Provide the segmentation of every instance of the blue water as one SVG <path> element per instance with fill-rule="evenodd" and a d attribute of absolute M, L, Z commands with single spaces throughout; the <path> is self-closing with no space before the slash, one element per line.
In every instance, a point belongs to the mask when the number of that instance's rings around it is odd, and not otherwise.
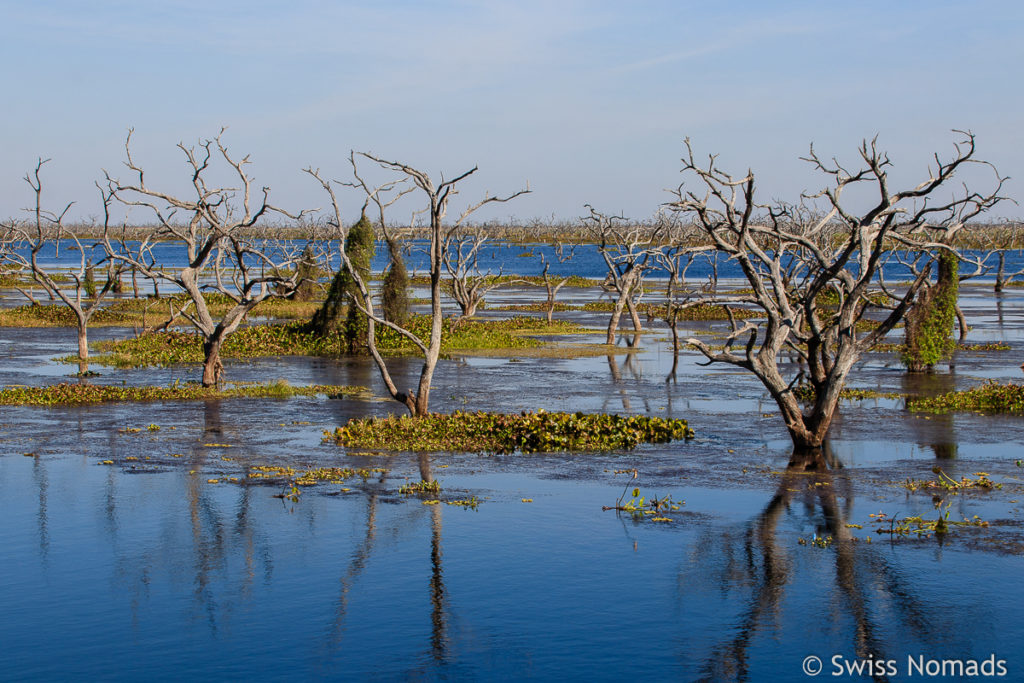
<path fill-rule="evenodd" d="M 468 358 L 443 360 L 434 378 L 433 409 L 578 410 L 685 417 L 698 434 L 695 440 L 602 454 L 486 455 L 359 454 L 321 441 L 321 434 L 353 416 L 397 412 L 394 402 L 317 397 L 277 401 L 246 400 L 50 408 L 3 407 L 0 416 L 0 606 L 0 680 L 566 680 L 806 680 L 801 668 L 809 655 L 822 659 L 822 679 L 863 680 L 833 673 L 834 662 L 893 661 L 899 680 L 909 680 L 907 659 L 1005 659 L 1006 680 L 1024 680 L 1021 567 L 1024 550 L 1024 420 L 1013 416 L 920 416 L 893 399 L 845 404 L 832 430 L 831 471 L 820 475 L 787 473 L 788 439 L 775 407 L 751 375 L 721 366 L 704 368 L 692 352 L 682 355 L 674 380 L 664 329 L 640 336 L 641 354 L 558 359 Z M 965 287 L 962 302 L 980 339 L 1010 339 L 1012 351 L 957 354 L 955 372 L 910 379 L 891 357 L 869 357 L 852 378 L 855 386 L 906 392 L 921 383 L 959 389 L 989 378 L 1019 381 L 1021 296 L 1012 292 L 994 302 L 987 289 Z M 957 528 L 944 539 L 891 538 L 876 515 L 938 517 L 931 493 L 908 493 L 898 482 L 930 477 L 936 465 L 955 479 L 985 470 L 1003 489 L 946 498 L 951 521 L 978 516 L 992 526 Z M 74 352 L 72 331 L 0 328 L 0 383 L 38 384 L 62 379 L 71 370 L 48 359 Z M 382 396 L 379 377 L 365 359 L 270 358 L 226 363 L 230 380 L 366 385 Z M 282 487 L 224 482 L 260 464 L 385 468 L 387 473 L 304 490 L 297 503 L 276 497 Z M 679 506 L 664 523 L 603 509 L 635 486 L 647 497 L 670 495 Z M 195 367 L 135 370 L 101 368 L 100 383 L 159 384 L 196 376 Z M 441 482 L 443 500 L 478 498 L 478 509 L 426 504 L 397 490 L 425 473 Z M 413 359 L 395 359 L 393 369 L 401 387 L 413 382 L 420 368 Z M 579 314 L 577 319 L 596 324 L 605 316 Z M 839 539 L 817 548 L 814 536 Z M 600 342 L 599 332 L 572 341 Z M 129 333 L 105 328 L 97 336 Z"/>
<path fill-rule="evenodd" d="M 479 270 L 484 273 L 529 276 L 542 274 L 543 269 L 542 254 L 550 265 L 549 273 L 553 276 L 578 275 L 583 277 L 602 279 L 607 273 L 607 266 L 596 245 L 592 244 L 576 245 L 569 258 L 560 262 L 554 244 L 511 244 L 499 242 L 488 242 L 481 248 L 478 260 Z M 45 268 L 61 269 L 78 268 L 81 262 L 81 252 L 68 248 L 75 244 L 69 240 L 61 240 L 59 257 L 52 243 L 47 243 L 39 254 L 39 262 Z M 173 242 L 160 242 L 153 245 L 152 252 L 156 263 L 166 267 L 179 267 L 184 264 L 185 252 L 181 244 Z M 407 243 L 406 261 L 408 269 L 422 274 L 429 271 L 429 260 L 425 240 L 414 240 Z M 691 282 L 705 282 L 715 271 L 710 257 L 699 256 L 687 271 L 687 279 Z M 724 279 L 742 278 L 743 274 L 738 265 L 723 254 L 717 252 L 718 276 Z M 378 242 L 372 265 L 373 272 L 383 272 L 389 260 L 384 242 Z M 911 271 L 896 263 L 887 263 L 883 270 L 885 277 L 894 280 L 908 279 Z M 1024 268 L 1024 251 L 1007 251 L 1005 266 L 1008 273 Z M 103 263 L 105 255 L 100 245 L 84 242 L 87 258 L 95 263 Z M 651 260 L 648 277 L 666 278 L 669 274 Z M 984 251 L 964 250 L 965 257 L 976 258 L 984 257 Z M 994 280 L 994 274 L 991 270 L 978 280 Z M 335 270 L 339 264 L 336 256 L 330 265 Z M 302 247 L 304 240 L 288 243 Z M 138 243 L 129 241 L 130 247 L 135 248 Z M 571 254 L 566 247 L 565 256 Z"/>

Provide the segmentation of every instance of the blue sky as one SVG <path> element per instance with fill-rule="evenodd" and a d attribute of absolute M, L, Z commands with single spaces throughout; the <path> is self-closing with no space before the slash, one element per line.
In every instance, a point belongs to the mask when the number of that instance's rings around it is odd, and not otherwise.
<path fill-rule="evenodd" d="M 299 171 L 310 164 L 344 180 L 349 149 L 363 150 L 446 175 L 480 165 L 462 197 L 511 192 L 529 182 L 534 193 L 492 211 L 493 218 L 575 218 L 586 204 L 639 219 L 652 215 L 679 180 L 679 161 L 687 135 L 701 154 L 719 153 L 721 165 L 740 174 L 749 166 L 757 174 L 761 198 L 795 200 L 800 192 L 823 184 L 799 159 L 813 140 L 819 153 L 853 162 L 860 139 L 876 135 L 895 163 L 894 178 L 907 183 L 921 179 L 933 152 L 949 153 L 956 128 L 969 128 L 978 135 L 979 154 L 1012 178 L 1005 193 L 1024 202 L 1021 67 L 1024 62 L 1024 6 L 1017 2 L 534 2 L 374 2 L 136 0 L 132 2 L 0 2 L 0 71 L 5 88 L 0 167 L 0 216 L 13 216 L 32 199 L 22 177 L 39 156 L 52 158 L 43 180 L 49 205 L 76 201 L 76 216 L 100 213 L 94 184 L 105 168 L 120 174 L 125 131 L 135 127 L 133 151 L 155 185 L 180 188 L 186 172 L 176 142 L 192 143 L 229 126 L 224 138 L 233 152 L 250 154 L 257 182 L 271 186 L 276 203 L 292 208 L 323 205 L 319 189 Z M 345 194 L 346 212 L 356 213 L 362 200 Z M 995 214 L 1019 217 L 1021 207 L 1005 204 Z"/>

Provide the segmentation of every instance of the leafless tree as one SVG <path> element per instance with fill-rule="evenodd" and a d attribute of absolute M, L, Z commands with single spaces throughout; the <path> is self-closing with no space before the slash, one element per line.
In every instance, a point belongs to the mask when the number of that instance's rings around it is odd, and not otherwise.
<path fill-rule="evenodd" d="M 927 267 L 901 292 L 893 308 L 878 310 L 875 282 L 881 273 L 881 264 L 894 250 L 925 252 L 943 250 L 964 223 L 997 203 L 1004 179 L 995 172 L 994 190 L 981 194 L 965 188 L 958 194 L 946 195 L 952 177 L 968 164 L 976 164 L 974 134 L 963 133 L 964 139 L 956 145 L 951 159 L 944 161 L 936 154 L 927 179 L 912 188 L 893 192 L 888 185 L 889 157 L 870 140 L 860 146 L 861 168 L 848 169 L 835 160 L 823 161 L 812 147 L 806 161 L 829 179 L 829 187 L 816 194 L 804 196 L 800 205 L 756 204 L 753 172 L 737 178 L 718 168 L 714 155 L 700 166 L 687 139 L 682 171 L 697 182 L 695 191 L 680 185 L 669 208 L 694 219 L 718 250 L 734 258 L 754 292 L 750 300 L 767 317 L 761 320 L 734 321 L 725 349 L 719 352 L 697 338 L 688 339 L 709 361 L 736 365 L 756 374 L 777 403 L 797 452 L 818 450 L 824 442 L 847 378 L 858 359 L 901 321 L 929 274 Z M 845 191 L 871 187 L 878 199 L 863 213 L 855 212 L 845 204 Z M 805 411 L 793 389 L 805 378 L 813 392 L 813 401 Z M 860 331 L 857 324 L 874 311 L 883 316 L 871 331 Z M 795 354 L 807 371 L 784 366 L 781 355 L 787 351 Z M 820 299 L 826 292 L 839 302 L 833 307 L 823 306 Z M 742 351 L 732 347 L 741 338 L 746 339 Z"/>
<path fill-rule="evenodd" d="M 462 226 L 454 225 L 446 228 L 442 253 L 442 258 L 449 280 L 452 297 L 458 305 L 461 312 L 457 322 L 473 317 L 488 293 L 507 283 L 502 280 L 503 266 L 495 273 L 482 270 L 480 266 L 480 251 L 489 241 L 486 225 Z"/>
<path fill-rule="evenodd" d="M 555 300 L 560 289 L 570 280 L 571 276 L 561 278 L 556 281 L 549 275 L 550 263 L 542 252 L 540 256 L 543 267 L 541 276 L 546 292 L 545 312 L 548 324 L 552 324 L 555 305 Z M 557 262 L 562 263 L 570 261 L 574 254 L 576 245 L 571 245 L 569 251 L 565 254 L 565 245 L 560 241 L 556 241 L 554 248 L 554 254 Z"/>
<path fill-rule="evenodd" d="M 1019 255 L 1024 254 L 1024 231 L 1020 222 L 1008 222 L 1002 225 L 987 226 L 981 231 L 986 250 L 985 257 L 986 262 L 995 261 L 995 272 L 994 291 L 1001 292 L 1008 284 L 1024 275 L 1024 267 L 1013 270 L 1008 270 L 1006 265 L 1007 255 L 1015 250 Z"/>
<path fill-rule="evenodd" d="M 615 337 L 623 309 L 627 308 L 633 324 L 634 332 L 640 332 L 642 328 L 637 306 L 638 300 L 642 293 L 642 285 L 645 272 L 656 264 L 655 256 L 661 250 L 661 242 L 667 231 L 668 225 L 662 221 L 657 221 L 652 225 L 629 223 L 624 217 L 604 214 L 587 204 L 589 215 L 583 219 L 588 236 L 596 243 L 608 269 L 606 284 L 607 289 L 616 295 L 616 301 L 608 324 L 606 342 L 609 346 L 615 343 Z"/>
<path fill-rule="evenodd" d="M 69 203 L 58 213 L 44 208 L 42 198 L 43 188 L 41 170 L 50 159 L 39 159 L 33 171 L 27 174 L 24 179 L 32 189 L 34 196 L 34 207 L 29 210 L 33 218 L 24 223 L 13 222 L 7 227 L 2 256 L 4 260 L 30 273 L 33 280 L 41 286 L 51 299 L 58 300 L 73 312 L 77 321 L 78 352 L 81 373 L 87 371 L 88 350 L 87 329 L 90 321 L 112 289 L 115 282 L 119 281 L 122 268 L 119 264 L 111 264 L 110 276 L 102 287 L 91 297 L 87 291 L 87 272 L 93 267 L 90 254 L 96 244 L 84 243 L 76 230 L 71 230 L 64 225 L 64 219 L 74 203 Z M 59 254 L 58 242 L 61 238 L 72 240 L 79 255 L 79 266 L 68 273 L 71 279 L 70 287 L 62 286 L 57 273 L 46 270 L 40 262 L 40 254 L 48 244 L 54 244 Z M 18 288 L 33 304 L 37 304 L 31 293 Z M 104 199 L 104 214 L 109 217 L 109 202 Z"/>
<path fill-rule="evenodd" d="M 197 147 L 178 143 L 190 172 L 191 197 L 180 197 L 147 185 L 143 169 L 131 158 L 131 130 L 125 142 L 126 166 L 134 177 L 125 183 L 106 172 L 106 188 L 109 197 L 128 207 L 145 209 L 156 219 L 156 225 L 141 237 L 141 242 L 130 251 L 112 240 L 110 231 L 105 232 L 104 241 L 110 257 L 137 269 L 145 276 L 173 283 L 188 295 L 192 311 L 182 309 L 179 313 L 193 324 L 203 338 L 204 360 L 202 382 L 204 386 L 216 386 L 222 375 L 221 348 L 226 338 L 237 329 L 251 311 L 267 298 L 288 296 L 297 286 L 295 265 L 302 257 L 301 248 L 294 243 L 245 236 L 260 220 L 272 214 L 297 221 L 302 214 L 291 214 L 269 203 L 269 188 L 263 187 L 257 200 L 253 196 L 253 181 L 246 168 L 250 163 L 248 156 L 238 159 L 232 156 L 222 142 L 223 129 L 214 139 L 200 142 Z M 186 252 L 185 265 L 172 267 L 159 264 L 154 249 L 155 242 L 168 239 L 179 241 Z M 227 311 L 216 319 L 203 292 L 217 292 L 232 301 Z M 219 172 L 226 172 L 238 186 L 219 186 L 207 178 Z"/>
<path fill-rule="evenodd" d="M 352 275 L 362 296 L 355 303 L 368 320 L 367 346 L 378 368 L 390 396 L 407 407 L 412 416 L 423 416 L 429 413 L 429 399 L 433 375 L 441 353 L 443 322 L 441 288 L 444 265 L 444 250 L 446 235 L 455 234 L 472 214 L 486 204 L 507 202 L 530 191 L 526 188 L 503 197 L 486 195 L 483 199 L 466 207 L 456 220 L 448 226 L 444 225 L 450 200 L 457 194 L 457 185 L 477 171 L 476 167 L 435 184 L 428 174 L 400 162 L 386 160 L 367 153 L 358 153 L 350 156 L 357 182 L 348 184 L 359 188 L 378 206 L 381 224 L 384 224 L 384 209 L 392 205 L 399 197 L 414 189 L 422 193 L 427 205 L 413 216 L 425 216 L 428 224 L 430 293 L 430 335 L 425 341 L 407 327 L 389 321 L 376 312 L 368 285 L 352 266 L 344 249 L 344 224 L 339 203 L 331 181 L 324 179 L 318 169 L 307 168 L 307 172 L 320 183 L 331 199 L 331 223 L 339 233 L 341 259 Z M 376 325 L 388 327 L 409 340 L 424 357 L 417 389 L 400 390 L 395 383 L 384 359 L 376 346 Z M 398 176 L 378 187 L 363 181 L 357 162 L 358 156 Z"/>

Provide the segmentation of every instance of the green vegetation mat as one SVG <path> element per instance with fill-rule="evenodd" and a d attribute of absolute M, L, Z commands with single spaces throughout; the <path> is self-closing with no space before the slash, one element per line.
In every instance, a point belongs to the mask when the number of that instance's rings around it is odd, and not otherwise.
<path fill-rule="evenodd" d="M 156 326 L 169 318 L 171 304 L 177 312 L 189 300 L 183 294 L 172 298 L 116 299 L 98 309 L 90 320 L 89 327 L 135 326 L 142 325 Z M 29 304 L 13 308 L 0 310 L 0 326 L 17 327 L 77 327 L 77 318 L 71 309 L 60 303 L 37 305 Z M 268 299 L 257 306 L 249 315 L 262 317 L 282 319 L 308 319 L 321 304 L 317 302 L 303 302 L 284 299 Z M 211 312 L 215 316 L 223 315 L 234 305 L 234 301 L 222 294 L 204 294 Z M 187 319 L 179 318 L 180 323 L 187 324 Z"/>
<path fill-rule="evenodd" d="M 962 391 L 956 391 L 929 398 L 913 398 L 908 401 L 908 406 L 911 411 L 939 413 L 961 411 L 974 411 L 998 413 L 1024 413 L 1024 385 L 1011 383 L 1003 384 L 994 381 L 990 381 L 980 386 Z"/>
<path fill-rule="evenodd" d="M 291 386 L 283 381 L 269 384 L 244 385 L 221 390 L 206 388 L 194 383 L 176 384 L 167 387 L 145 386 L 101 385 L 66 383 L 40 387 L 8 386 L 0 391 L 0 405 L 50 406 L 76 404 L 91 404 L 107 402 L 128 402 L 246 398 L 271 398 L 282 399 L 297 396 L 312 396 L 323 394 L 329 397 L 364 394 L 366 390 L 360 387 L 323 385 Z"/>
<path fill-rule="evenodd" d="M 447 318 L 444 323 L 442 352 L 488 349 L 527 349 L 540 346 L 542 342 L 525 335 L 534 334 L 564 334 L 579 331 L 578 326 L 557 321 L 551 326 L 541 319 L 530 317 L 516 317 L 507 320 L 465 321 L 455 326 Z M 257 325 L 241 328 L 227 338 L 221 350 L 221 356 L 227 358 L 249 358 L 292 355 L 341 355 L 341 336 L 320 337 L 307 330 L 306 322 L 294 322 L 280 325 Z M 203 362 L 202 339 L 197 333 L 172 332 L 148 333 L 135 338 L 99 342 L 94 345 L 101 355 L 91 358 L 89 362 L 125 367 L 163 365 Z M 377 326 L 378 349 L 385 355 L 408 355 L 418 352 L 413 343 L 389 328 Z M 423 341 L 429 340 L 430 316 L 415 315 L 410 317 L 409 328 Z"/>
<path fill-rule="evenodd" d="M 535 413 L 511 414 L 477 412 L 473 413 L 433 414 L 423 417 L 355 418 L 333 432 L 324 432 L 324 440 L 334 440 L 338 445 L 353 448 L 397 450 L 508 453 L 519 451 L 524 453 L 558 451 L 594 451 L 631 449 L 641 443 L 661 443 L 694 437 L 685 420 L 642 416 L 572 413 L 551 413 L 539 411 Z"/>

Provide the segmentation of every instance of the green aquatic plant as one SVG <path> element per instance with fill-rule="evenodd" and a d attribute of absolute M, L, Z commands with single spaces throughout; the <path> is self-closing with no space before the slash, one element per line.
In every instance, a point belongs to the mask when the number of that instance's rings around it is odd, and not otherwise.
<path fill-rule="evenodd" d="M 939 476 L 934 480 L 921 479 L 917 480 L 908 479 L 900 485 L 910 491 L 944 491 L 956 494 L 966 490 L 986 490 L 1001 489 L 1003 484 L 992 482 L 987 472 L 976 472 L 973 479 L 965 476 L 958 480 L 951 477 L 939 467 L 933 467 L 932 472 Z"/>
<path fill-rule="evenodd" d="M 1010 345 L 1004 342 L 988 342 L 986 343 L 957 343 L 955 346 L 956 351 L 973 352 L 1006 351 L 1012 348 Z M 906 344 L 901 344 L 886 342 L 875 344 L 870 351 L 877 352 L 890 352 L 905 353 L 907 349 Z"/>
<path fill-rule="evenodd" d="M 649 498 L 641 495 L 639 487 L 635 487 L 629 500 L 623 502 L 624 495 L 619 497 L 615 505 L 601 507 L 603 511 L 612 510 L 629 513 L 637 517 L 649 517 L 653 521 L 671 521 L 671 518 L 664 517 L 664 514 L 670 511 L 678 511 L 684 503 L 674 501 L 670 495 L 666 495 L 660 498 L 656 496 Z M 636 470 L 634 470 L 634 479 L 636 476 Z"/>
<path fill-rule="evenodd" d="M 1024 413 L 1024 385 L 1012 383 L 1002 384 L 992 380 L 968 390 L 956 391 L 932 397 L 908 398 L 907 407 L 912 411 L 938 413 L 961 411 L 969 411 L 993 413 Z"/>
<path fill-rule="evenodd" d="M 493 453 L 568 451 L 588 451 L 630 449 L 641 443 L 660 443 L 694 437 L 685 420 L 642 416 L 572 413 L 549 413 L 542 410 L 535 413 L 508 414 L 479 412 L 472 413 L 434 414 L 418 417 L 356 418 L 330 432 L 324 431 L 324 440 L 332 440 L 339 445 L 351 448 L 395 450 L 489 452 Z"/>
<path fill-rule="evenodd" d="M 869 515 L 876 526 L 875 533 L 882 534 L 888 533 L 892 537 L 916 536 L 922 538 L 945 534 L 957 527 L 989 527 L 989 523 L 976 515 L 969 518 L 965 516 L 959 521 L 950 519 L 951 509 L 951 503 L 945 503 L 936 519 L 930 520 L 917 515 L 900 518 L 881 512 Z"/>
<path fill-rule="evenodd" d="M 436 494 L 440 493 L 441 489 L 440 483 L 434 479 L 430 481 L 415 481 L 404 485 L 399 488 L 399 493 L 405 495 L 413 495 L 431 493 Z"/>
<path fill-rule="evenodd" d="M 14 385 L 0 389 L 0 405 L 14 405 L 47 406 L 102 403 L 250 398 L 269 398 L 282 399 L 297 396 L 325 395 L 332 397 L 363 394 L 366 390 L 360 387 L 325 385 L 292 386 L 282 381 L 272 383 L 237 386 L 220 390 L 202 387 L 199 383 L 174 383 L 166 387 L 152 386 L 102 385 L 66 383 L 37 387 Z M 157 431 L 161 427 L 149 424 L 148 431 Z"/>
<path fill-rule="evenodd" d="M 845 388 L 840 391 L 840 400 L 846 400 L 855 401 L 875 399 L 891 399 L 902 398 L 907 395 L 899 392 L 882 392 L 870 389 Z M 802 382 L 793 388 L 793 393 L 801 402 L 811 402 L 815 400 L 815 392 L 813 386 Z"/>
<path fill-rule="evenodd" d="M 530 335 L 573 333 L 581 329 L 575 325 L 557 321 L 550 325 L 541 319 L 524 316 L 500 320 L 468 320 L 453 328 L 451 320 L 445 320 L 442 352 L 511 349 L 516 350 L 538 348 L 543 344 Z M 219 354 L 225 358 L 250 358 L 293 355 L 329 356 L 343 353 L 339 335 L 320 336 L 311 331 L 305 323 L 297 321 L 278 325 L 255 325 L 241 328 L 226 339 Z M 196 363 L 204 361 L 202 338 L 199 334 L 171 331 L 139 335 L 133 338 L 98 342 L 93 346 L 102 354 L 92 359 L 98 363 L 122 367 L 164 366 L 183 363 Z M 390 329 L 382 326 L 376 332 L 378 350 L 383 354 L 393 356 L 407 355 L 415 351 L 412 342 Z M 406 326 L 423 340 L 430 334 L 430 316 L 412 315 Z"/>

